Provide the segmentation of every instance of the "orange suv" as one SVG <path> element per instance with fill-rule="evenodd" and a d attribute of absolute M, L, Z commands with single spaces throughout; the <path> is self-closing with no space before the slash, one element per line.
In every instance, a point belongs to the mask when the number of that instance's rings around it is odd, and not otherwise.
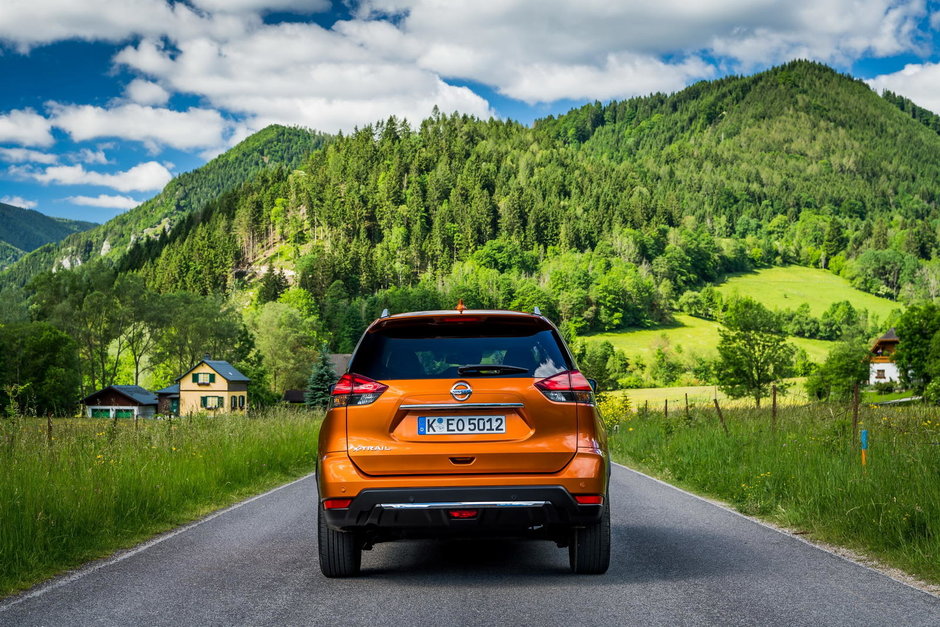
<path fill-rule="evenodd" d="M 608 494 L 609 460 L 604 427 L 594 402 L 593 384 L 578 371 L 556 327 L 541 314 L 463 309 L 402 314 L 378 318 L 364 333 L 352 357 L 349 369 L 332 388 L 331 404 L 320 432 L 317 463 L 319 564 L 326 577 L 354 576 L 360 571 L 361 551 L 379 542 L 401 539 L 484 535 L 541 538 L 568 548 L 571 568 L 575 573 L 605 573 L 609 565 L 610 533 Z"/>

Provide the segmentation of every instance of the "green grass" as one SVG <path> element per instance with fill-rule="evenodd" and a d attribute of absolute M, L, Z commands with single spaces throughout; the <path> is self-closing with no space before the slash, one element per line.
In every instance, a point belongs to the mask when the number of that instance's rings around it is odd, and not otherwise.
<path fill-rule="evenodd" d="M 688 421 L 682 412 L 675 412 L 666 420 L 660 412 L 624 414 L 625 421 L 610 438 L 613 458 L 690 490 L 729 502 L 740 511 L 804 532 L 819 540 L 849 547 L 931 582 L 940 583 L 940 426 L 935 409 L 924 406 L 861 408 L 861 428 L 870 430 L 870 464 L 863 468 L 852 436 L 851 417 L 847 406 L 809 405 L 779 409 L 777 429 L 771 429 L 769 410 L 726 409 L 724 413 L 731 435 L 724 435 L 714 410 L 695 409 Z"/>
<path fill-rule="evenodd" d="M 736 399 L 730 399 L 714 385 L 701 386 L 670 387 L 630 389 L 619 391 L 612 394 L 625 394 L 629 399 L 631 407 L 636 410 L 648 403 L 651 410 L 661 411 L 664 405 L 664 401 L 668 400 L 673 411 L 684 410 L 685 395 L 688 394 L 690 405 L 711 409 L 714 397 L 718 399 L 722 407 L 750 407 L 755 404 L 752 398 Z M 804 404 L 808 401 L 804 388 L 805 378 L 793 378 L 786 381 L 791 385 L 785 394 L 778 394 L 778 405 L 785 405 Z M 770 399 L 764 399 L 761 403 L 765 405 L 770 403 Z"/>
<path fill-rule="evenodd" d="M 138 431 L 132 421 L 77 419 L 55 420 L 50 446 L 44 419 L 2 420 L 0 435 L 0 597 L 26 587 L 63 570 L 100 557 L 290 479 L 314 471 L 316 446 L 321 414 L 279 408 L 256 417 L 228 416 L 183 418 L 171 421 L 140 421 Z"/>
<path fill-rule="evenodd" d="M 867 390 L 862 393 L 861 401 L 865 403 L 876 403 L 909 398 L 916 395 L 912 392 L 908 391 L 901 391 L 885 394 L 880 394 L 873 390 Z"/>
<path fill-rule="evenodd" d="M 872 295 L 853 288 L 848 281 L 825 270 L 796 266 L 768 268 L 732 276 L 717 288 L 726 297 L 735 294 L 752 297 L 772 310 L 795 309 L 803 303 L 808 303 L 812 315 L 820 316 L 832 303 L 847 300 L 857 309 L 866 309 L 881 321 L 886 320 L 893 310 L 903 308 L 899 303 Z"/>
<path fill-rule="evenodd" d="M 668 344 L 673 349 L 680 345 L 686 354 L 695 354 L 705 357 L 713 357 L 717 356 L 716 347 L 720 339 L 718 331 L 720 326 L 716 321 L 706 320 L 683 314 L 675 314 L 676 325 L 646 329 L 596 334 L 586 337 L 590 341 L 610 341 L 614 348 L 622 350 L 629 356 L 638 355 L 648 362 L 658 347 Z M 792 337 L 788 340 L 806 351 L 811 361 L 819 363 L 825 360 L 834 343 L 829 341 Z"/>

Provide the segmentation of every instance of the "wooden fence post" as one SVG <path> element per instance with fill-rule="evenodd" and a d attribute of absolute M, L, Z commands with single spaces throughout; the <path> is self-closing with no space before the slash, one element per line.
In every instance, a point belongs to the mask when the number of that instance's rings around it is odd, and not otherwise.
<path fill-rule="evenodd" d="M 664 418 L 668 418 L 668 399 L 665 399 L 664 402 Z"/>
<path fill-rule="evenodd" d="M 690 419 L 690 411 L 689 406 L 688 393 L 685 393 L 685 413 L 686 419 Z"/>
<path fill-rule="evenodd" d="M 52 445 L 53 433 L 53 426 L 51 414 L 47 414 L 47 443 L 50 447 Z"/>
<path fill-rule="evenodd" d="M 649 400 L 647 399 L 644 404 L 644 412 L 647 416 L 649 412 Z"/>
<path fill-rule="evenodd" d="M 772 384 L 772 428 L 776 430 L 777 410 L 777 388 L 776 384 Z"/>
<path fill-rule="evenodd" d="M 717 398 L 714 398 L 713 401 L 716 409 L 723 429 L 726 435 L 729 435 L 728 427 L 727 426 Z"/>
<path fill-rule="evenodd" d="M 852 438 L 853 446 L 858 439 L 859 406 L 860 404 L 860 393 L 859 384 L 856 382 L 854 386 L 853 393 L 852 411 L 853 413 L 853 440 Z"/>

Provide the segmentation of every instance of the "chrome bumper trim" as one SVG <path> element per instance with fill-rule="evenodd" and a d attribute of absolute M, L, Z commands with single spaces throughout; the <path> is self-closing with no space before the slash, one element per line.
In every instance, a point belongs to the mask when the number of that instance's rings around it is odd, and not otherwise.
<path fill-rule="evenodd" d="M 438 404 L 402 404 L 399 409 L 408 410 L 464 410 L 515 408 L 520 408 L 524 406 L 523 403 L 440 403 Z"/>

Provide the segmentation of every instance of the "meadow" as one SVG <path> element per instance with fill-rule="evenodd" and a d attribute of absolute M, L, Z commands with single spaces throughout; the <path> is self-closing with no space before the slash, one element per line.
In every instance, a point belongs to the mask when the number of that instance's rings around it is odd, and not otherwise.
<path fill-rule="evenodd" d="M 623 351 L 629 356 L 639 355 L 649 363 L 657 348 L 669 346 L 673 351 L 680 345 L 685 354 L 692 354 L 712 358 L 717 355 L 716 347 L 720 339 L 718 322 L 703 319 L 684 314 L 674 314 L 675 324 L 648 329 L 641 329 L 607 333 L 600 333 L 587 336 L 589 341 L 609 341 L 615 348 Z M 824 361 L 835 342 L 803 338 L 791 337 L 787 339 L 798 347 L 805 350 L 810 360 L 819 363 Z"/>
<path fill-rule="evenodd" d="M 25 418 L 2 420 L 0 436 L 0 597 L 69 568 L 106 555 L 276 485 L 314 471 L 317 436 L 322 414 L 279 407 L 254 416 L 200 416 L 169 420 L 116 421 L 85 419 L 55 419 L 50 440 L 47 421 Z"/>
<path fill-rule="evenodd" d="M 894 310 L 902 309 L 900 303 L 857 290 L 845 279 L 825 270 L 800 266 L 783 266 L 766 268 L 746 273 L 731 275 L 717 288 L 725 298 L 735 295 L 748 296 L 757 300 L 772 310 L 795 309 L 806 302 L 812 315 L 819 316 L 833 303 L 847 300 L 857 309 L 865 309 L 883 322 L 889 318 Z"/>
<path fill-rule="evenodd" d="M 641 388 L 612 392 L 607 394 L 626 394 L 634 412 L 648 405 L 651 410 L 661 410 L 668 399 L 670 411 L 684 411 L 685 401 L 687 394 L 690 407 L 709 409 L 713 406 L 713 399 L 718 399 L 722 406 L 741 408 L 754 406 L 754 399 L 749 397 L 732 400 L 715 385 L 703 385 L 701 386 L 682 386 L 651 388 Z M 778 395 L 778 405 L 803 405 L 809 402 L 804 387 L 806 377 L 796 377 L 785 380 L 788 387 L 785 393 L 781 391 Z M 769 406 L 772 401 L 768 398 L 764 398 L 762 404 Z"/>
<path fill-rule="evenodd" d="M 795 309 L 806 302 L 812 315 L 819 316 L 833 303 L 847 300 L 857 309 L 865 309 L 881 323 L 889 320 L 893 313 L 902 307 L 899 303 L 863 292 L 852 287 L 848 281 L 825 270 L 796 266 L 767 268 L 730 276 L 717 287 L 724 297 L 739 295 L 754 298 L 772 310 Z M 591 334 L 590 341 L 610 341 L 614 348 L 622 350 L 629 356 L 637 355 L 648 361 L 659 347 L 668 346 L 674 350 L 681 345 L 683 352 L 711 358 L 717 354 L 715 348 L 719 340 L 719 323 L 683 314 L 675 314 L 675 324 L 648 329 L 633 329 L 619 332 Z M 834 345 L 831 341 L 791 337 L 789 341 L 806 351 L 810 360 L 817 363 L 823 362 Z"/>
<path fill-rule="evenodd" d="M 769 410 L 724 408 L 724 415 L 729 433 L 725 435 L 714 409 L 693 408 L 688 418 L 678 410 L 665 419 L 661 409 L 610 416 L 613 422 L 621 421 L 610 438 L 613 459 L 695 492 L 725 501 L 746 514 L 758 516 L 819 540 L 854 549 L 935 584 L 940 582 L 940 418 L 936 409 L 925 406 L 889 407 L 861 406 L 859 427 L 870 432 L 868 465 L 861 465 L 859 448 L 853 436 L 851 410 L 846 406 L 816 404 L 799 407 L 780 407 L 774 429 Z"/>

